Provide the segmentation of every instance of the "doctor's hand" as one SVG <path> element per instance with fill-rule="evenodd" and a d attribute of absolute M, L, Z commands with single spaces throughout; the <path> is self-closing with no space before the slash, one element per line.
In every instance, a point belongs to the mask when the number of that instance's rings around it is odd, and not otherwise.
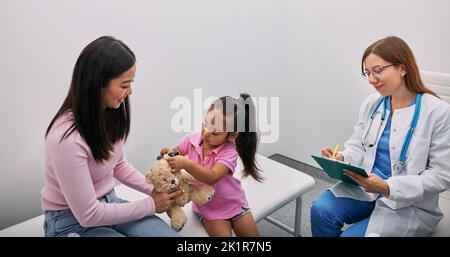
<path fill-rule="evenodd" d="M 358 174 L 348 170 L 344 169 L 344 174 L 348 176 L 352 179 L 367 192 L 372 193 L 378 194 L 382 194 L 386 197 L 389 197 L 390 193 L 390 189 L 388 183 L 386 182 L 375 174 L 373 173 L 369 173 L 368 176 L 370 177 L 364 177 Z"/>
<path fill-rule="evenodd" d="M 322 156 L 329 158 L 335 159 L 340 161 L 344 161 L 344 156 L 342 154 L 338 153 L 337 153 L 335 157 L 332 157 L 333 152 L 334 151 L 329 148 L 325 148 L 321 149 L 321 152 Z"/>

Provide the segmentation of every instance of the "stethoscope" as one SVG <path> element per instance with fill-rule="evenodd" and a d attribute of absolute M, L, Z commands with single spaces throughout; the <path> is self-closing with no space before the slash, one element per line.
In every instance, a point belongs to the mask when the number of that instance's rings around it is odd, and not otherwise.
<path fill-rule="evenodd" d="M 377 102 L 374 108 L 369 115 L 371 120 L 368 128 L 365 134 L 362 144 L 364 148 L 371 147 L 375 146 L 377 140 L 383 123 L 386 117 L 386 112 L 388 101 L 389 96 L 384 96 Z M 399 160 L 394 162 L 393 167 L 394 172 L 398 174 L 405 168 L 406 164 L 406 154 L 411 140 L 413 135 L 414 130 L 417 124 L 420 112 L 421 106 L 421 101 L 423 94 L 421 93 L 417 93 L 415 101 L 415 109 L 412 120 L 401 149 L 400 156 Z M 372 143 L 367 143 L 366 140 L 369 133 L 371 129 L 372 125 L 374 119 L 379 112 L 381 115 L 381 121 L 376 134 L 375 141 Z M 383 105 L 383 111 L 382 115 L 378 110 L 382 103 Z"/>

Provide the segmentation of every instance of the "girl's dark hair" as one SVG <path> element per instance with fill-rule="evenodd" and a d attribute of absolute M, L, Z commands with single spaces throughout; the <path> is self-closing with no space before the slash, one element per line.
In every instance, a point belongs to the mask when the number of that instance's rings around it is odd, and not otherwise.
<path fill-rule="evenodd" d="M 411 92 L 416 93 L 427 93 L 432 95 L 438 97 L 436 93 L 426 87 L 421 78 L 418 66 L 415 59 L 414 55 L 411 49 L 405 41 L 398 37 L 392 36 L 388 36 L 377 41 L 371 44 L 365 51 L 362 57 L 361 64 L 361 69 L 364 74 L 364 63 L 367 56 L 372 53 L 391 63 L 397 66 L 402 65 L 406 68 L 406 73 L 404 77 L 406 86 Z"/>
<path fill-rule="evenodd" d="M 73 116 L 73 123 L 67 131 L 62 136 L 60 142 L 71 134 L 76 130 L 87 143 L 96 161 L 101 163 L 104 160 L 108 160 L 114 145 L 118 140 L 126 140 L 130 129 L 130 106 L 128 95 L 118 109 L 104 108 L 102 98 L 102 89 L 106 88 L 112 79 L 116 78 L 134 66 L 136 61 L 134 53 L 121 41 L 109 36 L 104 36 L 95 40 L 85 47 L 78 58 L 74 68 L 69 91 L 62 105 L 52 120 L 47 129 L 45 136 L 47 136 L 55 122 L 60 116 L 68 112 L 72 112 Z"/>
<path fill-rule="evenodd" d="M 260 172 L 261 171 L 258 167 L 256 161 L 256 153 L 259 139 L 259 135 L 256 129 L 255 108 L 253 101 L 249 94 L 242 93 L 238 99 L 228 96 L 222 97 L 213 102 L 208 111 L 216 110 L 221 111 L 228 133 L 233 132 L 237 132 L 239 133 L 235 141 L 238 154 L 242 161 L 244 168 L 243 173 L 243 177 L 248 177 L 249 175 L 260 182 L 264 179 Z M 230 122 L 233 127 L 230 127 Z"/>

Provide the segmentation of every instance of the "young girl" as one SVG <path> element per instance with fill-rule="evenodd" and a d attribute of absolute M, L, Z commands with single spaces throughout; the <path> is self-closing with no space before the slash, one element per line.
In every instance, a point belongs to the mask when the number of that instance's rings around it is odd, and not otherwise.
<path fill-rule="evenodd" d="M 210 236 L 232 236 L 232 228 L 238 236 L 259 236 L 259 232 L 250 210 L 243 190 L 239 180 L 233 177 L 237 161 L 237 155 L 241 158 L 244 168 L 243 172 L 244 177 L 251 176 L 259 182 L 263 179 L 256 164 L 255 157 L 258 140 L 258 136 L 255 129 L 254 108 L 251 98 L 246 94 L 241 94 L 240 98 L 223 97 L 215 101 L 208 110 L 201 132 L 192 133 L 183 138 L 178 146 L 171 150 L 165 148 L 161 150 L 161 154 L 176 151 L 180 152 L 180 156 L 168 158 L 169 165 L 175 170 L 184 169 L 199 181 L 214 187 L 215 193 L 211 201 L 201 206 L 193 205 L 194 210 Z"/>

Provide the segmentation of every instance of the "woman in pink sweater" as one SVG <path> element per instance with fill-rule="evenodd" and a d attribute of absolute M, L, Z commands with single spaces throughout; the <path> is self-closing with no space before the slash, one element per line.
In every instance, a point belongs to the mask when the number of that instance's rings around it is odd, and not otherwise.
<path fill-rule="evenodd" d="M 153 190 L 153 186 L 146 183 L 144 176 L 127 161 L 123 153 L 123 144 L 128 135 L 130 127 L 130 114 L 129 97 L 136 69 L 134 53 L 122 42 L 111 37 L 100 37 L 88 45 L 81 53 L 75 65 L 68 95 L 46 131 L 45 144 L 45 168 L 44 175 L 45 185 L 41 192 L 45 221 L 44 228 L 46 236 L 173 236 L 177 235 L 168 225 L 154 214 L 164 212 L 171 207 L 174 197 L 182 193 L 181 189 L 168 193 L 159 193 Z M 126 185 L 148 195 L 148 197 L 139 201 L 129 202 L 118 198 L 114 192 L 114 178 Z"/>

